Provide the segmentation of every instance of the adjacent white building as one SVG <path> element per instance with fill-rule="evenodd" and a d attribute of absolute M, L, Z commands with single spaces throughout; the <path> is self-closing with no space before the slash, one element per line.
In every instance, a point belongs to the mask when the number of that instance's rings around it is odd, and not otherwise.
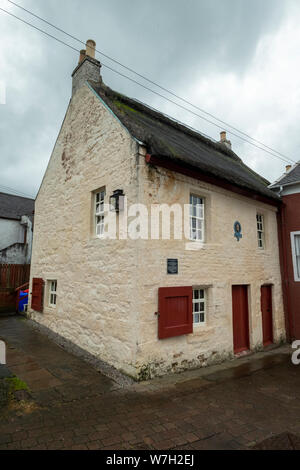
<path fill-rule="evenodd" d="M 32 199 L 22 197 L 4 193 L 0 193 L 0 264 L 30 264 L 31 258 L 32 247 L 34 204 L 34 200 Z"/>

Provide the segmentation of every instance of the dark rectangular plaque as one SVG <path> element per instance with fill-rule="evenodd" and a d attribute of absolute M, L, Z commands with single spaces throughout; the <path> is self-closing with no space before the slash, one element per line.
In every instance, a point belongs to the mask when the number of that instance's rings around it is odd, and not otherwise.
<path fill-rule="evenodd" d="M 169 274 L 173 275 L 178 274 L 178 259 L 168 259 L 167 262 L 167 274 Z"/>

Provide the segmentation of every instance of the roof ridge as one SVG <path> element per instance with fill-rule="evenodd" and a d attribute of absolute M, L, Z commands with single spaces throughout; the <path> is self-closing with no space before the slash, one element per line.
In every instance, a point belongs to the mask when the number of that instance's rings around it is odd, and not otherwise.
<path fill-rule="evenodd" d="M 129 97 L 113 90 L 105 85 L 104 85 L 108 92 L 113 95 L 117 95 L 126 102 L 133 103 L 139 106 L 144 110 L 145 107 L 148 110 L 161 120 L 173 126 L 177 129 L 183 130 L 186 133 L 202 140 L 203 140 L 210 145 L 215 146 L 217 150 L 231 157 L 234 156 L 234 160 L 241 164 L 257 178 L 264 181 L 267 186 L 270 182 L 245 164 L 241 158 L 234 152 L 230 149 L 229 149 L 219 142 L 218 142 L 196 130 L 179 121 L 174 119 L 167 115 L 138 100 Z"/>
<path fill-rule="evenodd" d="M 11 197 L 15 197 L 23 199 L 27 199 L 31 201 L 35 201 L 35 199 L 33 198 L 28 197 L 24 196 L 17 195 L 9 193 L 5 193 L 1 191 L 0 190 L 0 195 L 11 196 Z"/>
<path fill-rule="evenodd" d="M 300 161 L 299 161 L 295 163 L 289 170 L 284 173 L 277 179 L 271 184 L 270 183 L 269 188 L 276 188 L 277 186 L 281 186 L 280 182 L 285 178 L 293 173 L 297 168 L 300 164 Z M 293 182 L 296 183 L 296 182 L 297 181 Z"/>
<path fill-rule="evenodd" d="M 216 142 L 194 129 L 157 110 L 146 104 L 113 90 L 102 82 L 87 81 L 93 90 L 116 117 L 128 130 L 132 136 L 147 145 L 150 154 L 160 156 L 165 156 L 174 160 L 182 161 L 200 168 L 205 172 L 224 179 L 242 187 L 247 187 L 251 190 L 265 195 L 273 199 L 278 199 L 272 191 L 268 189 L 269 181 L 244 163 L 242 159 L 237 154 L 220 142 Z"/>

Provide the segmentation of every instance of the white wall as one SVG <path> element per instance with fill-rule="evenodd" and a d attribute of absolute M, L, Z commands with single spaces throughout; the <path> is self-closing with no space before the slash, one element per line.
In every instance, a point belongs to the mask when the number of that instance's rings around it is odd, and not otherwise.
<path fill-rule="evenodd" d="M 300 183 L 295 183 L 295 184 L 284 186 L 282 193 L 281 191 L 280 194 L 281 196 L 285 196 L 289 195 L 296 194 L 300 193 Z"/>
<path fill-rule="evenodd" d="M 4 249 L 16 243 L 24 243 L 24 229 L 21 225 L 19 221 L 4 219 L 0 219 L 0 250 Z"/>
<path fill-rule="evenodd" d="M 150 204 L 189 204 L 190 193 L 195 194 L 205 199 L 206 215 L 205 243 L 202 249 L 194 251 L 186 251 L 185 240 L 142 240 L 138 243 L 140 264 L 137 288 L 139 318 L 139 339 L 136 369 L 154 376 L 209 364 L 233 356 L 232 293 L 232 285 L 248 285 L 250 344 L 250 350 L 260 349 L 262 345 L 262 317 L 260 299 L 260 290 L 262 285 L 267 284 L 272 285 L 273 307 L 273 324 L 274 342 L 279 342 L 285 339 L 285 330 L 277 229 L 277 208 L 206 183 L 161 168 L 155 169 L 141 162 L 141 182 L 142 192 L 139 200 L 150 208 Z M 158 287 L 175 287 L 177 286 L 199 286 L 207 288 L 207 322 L 202 325 L 195 325 L 193 334 L 162 340 L 158 339 L 157 333 Z M 265 223 L 265 249 L 258 249 L 256 213 L 263 214 Z M 179 259 L 179 275 L 167 275 L 166 265 L 168 257 Z M 239 243 L 235 240 L 233 226 L 237 219 L 242 225 L 243 237 Z"/>
<path fill-rule="evenodd" d="M 137 321 L 136 295 L 137 271 L 136 245 L 134 241 L 99 240 L 93 230 L 92 200 L 93 191 L 106 187 L 107 199 L 117 189 L 123 189 L 130 205 L 136 201 L 138 170 L 136 159 L 137 146 L 127 132 L 88 87 L 84 85 L 73 97 L 47 169 L 36 203 L 31 271 L 31 284 L 33 277 L 43 278 L 46 284 L 44 300 L 44 312 L 40 314 L 29 309 L 32 319 L 76 344 L 96 357 L 130 374 L 135 376 L 135 361 Z M 51 279 L 57 280 L 57 308 L 49 307 L 49 283 Z"/>

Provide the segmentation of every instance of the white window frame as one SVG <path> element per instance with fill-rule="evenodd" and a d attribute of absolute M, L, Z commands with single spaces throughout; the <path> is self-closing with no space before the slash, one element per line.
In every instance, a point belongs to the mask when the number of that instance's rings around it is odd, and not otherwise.
<path fill-rule="evenodd" d="M 102 189 L 94 193 L 94 211 L 95 229 L 95 233 L 96 237 L 101 238 L 105 237 L 104 236 L 104 223 L 105 215 L 104 217 L 105 211 L 104 212 L 105 196 L 105 189 Z"/>
<path fill-rule="evenodd" d="M 207 320 L 207 291 L 205 288 L 199 287 L 193 287 L 193 321 L 194 326 L 201 325 L 205 325 Z M 202 304 L 203 303 L 205 308 L 201 309 L 199 305 L 199 310 L 197 313 L 195 310 L 195 305 L 198 304 Z M 194 294 L 196 291 L 199 293 L 198 298 L 194 298 Z M 195 322 L 195 317 L 197 317 L 198 315 L 199 320 Z M 203 297 L 200 297 L 201 293 L 203 293 Z M 201 315 L 203 315 L 203 320 L 201 320 Z"/>
<path fill-rule="evenodd" d="M 258 249 L 263 250 L 265 249 L 265 228 L 264 215 L 260 213 L 258 213 L 256 214 L 257 232 Z M 261 241 L 261 245 L 260 247 L 260 243 Z"/>
<path fill-rule="evenodd" d="M 190 214 L 189 218 L 190 222 L 190 240 L 197 242 L 204 243 L 205 239 L 205 202 L 204 198 L 200 196 L 190 192 Z M 193 223 L 194 219 L 196 222 L 196 229 L 193 229 Z M 194 204 L 194 199 L 202 202 Z M 201 235 L 198 235 L 200 231 Z"/>
<path fill-rule="evenodd" d="M 296 247 L 296 237 L 300 236 L 300 231 L 295 231 L 297 232 L 291 232 L 291 238 L 292 254 L 294 273 L 294 278 L 295 282 L 300 282 L 300 252 L 298 253 L 297 254 Z M 299 268 L 298 265 L 298 261 L 299 263 Z M 299 262 L 298 260 L 299 257 Z"/>
<path fill-rule="evenodd" d="M 54 308 L 56 308 L 57 304 L 57 280 L 50 280 L 48 281 L 49 289 L 49 307 Z"/>

